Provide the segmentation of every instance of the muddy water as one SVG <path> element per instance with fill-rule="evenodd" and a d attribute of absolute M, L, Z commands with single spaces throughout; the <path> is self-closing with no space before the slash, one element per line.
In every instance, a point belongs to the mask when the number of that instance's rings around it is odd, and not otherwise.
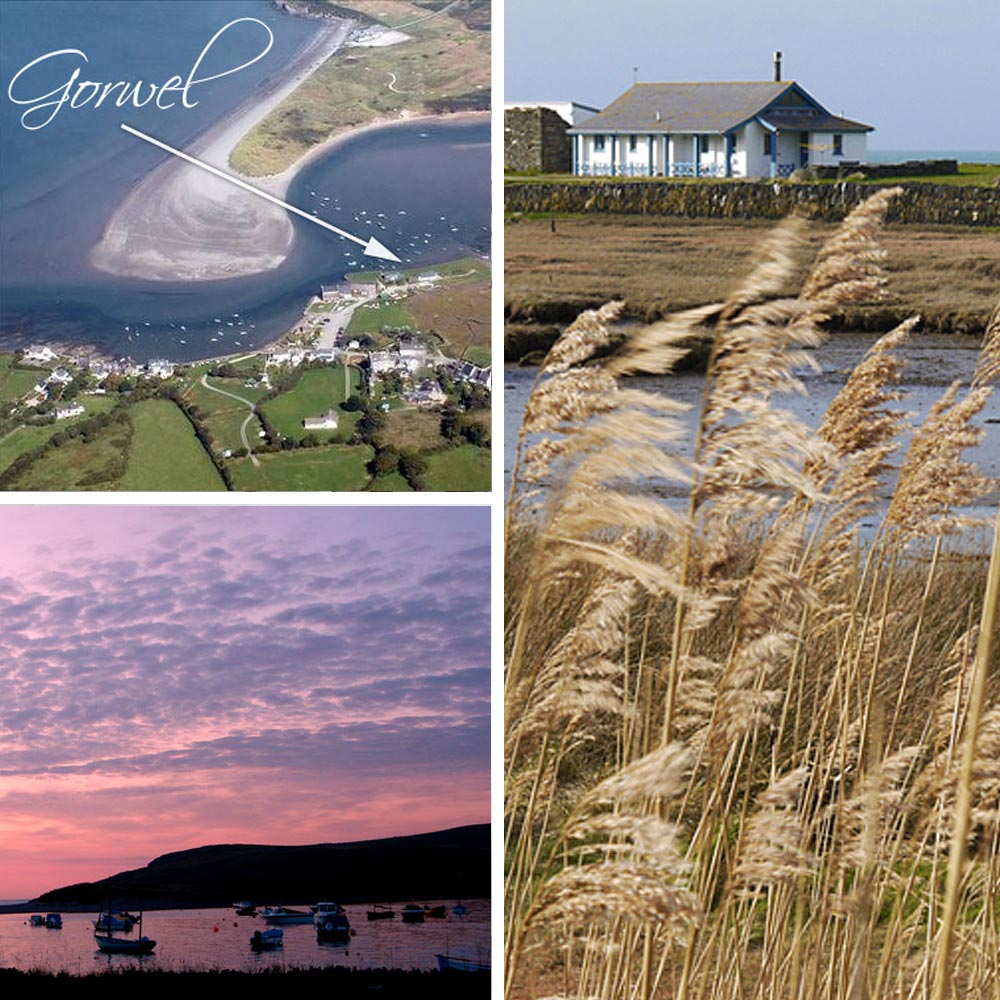
<path fill-rule="evenodd" d="M 927 336 L 914 338 L 898 352 L 908 361 L 900 387 L 905 395 L 896 408 L 912 414 L 911 423 L 918 425 L 949 384 L 957 378 L 967 385 L 975 369 L 979 346 L 978 339 L 953 336 Z M 812 427 L 818 426 L 829 404 L 843 385 L 847 377 L 877 338 L 868 334 L 835 334 L 813 354 L 820 370 L 802 372 L 801 376 L 808 390 L 808 396 L 784 396 L 774 402 L 776 406 L 789 411 Z M 515 448 L 524 408 L 538 369 L 508 366 L 505 371 L 505 487 L 509 486 Z M 688 431 L 681 453 L 690 454 L 703 384 L 703 375 L 694 374 L 630 379 L 630 385 L 666 395 L 691 405 L 691 410 L 682 417 Z M 991 398 L 978 421 L 987 433 L 983 443 L 966 456 L 978 463 L 985 476 L 1000 477 L 1000 396 L 999 392 Z M 670 500 L 679 500 L 682 492 L 671 484 L 650 482 L 650 487 Z M 910 439 L 908 434 L 903 443 L 904 448 Z M 988 514 L 990 509 L 984 508 L 980 513 Z"/>

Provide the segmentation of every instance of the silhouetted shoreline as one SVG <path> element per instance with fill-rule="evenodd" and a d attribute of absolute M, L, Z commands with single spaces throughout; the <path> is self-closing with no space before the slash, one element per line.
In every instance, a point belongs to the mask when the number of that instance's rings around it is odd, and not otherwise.
<path fill-rule="evenodd" d="M 489 996 L 491 976 L 487 973 L 442 973 L 437 971 L 355 970 L 333 967 L 245 972 L 220 970 L 207 972 L 174 972 L 134 969 L 81 976 L 0 969 L 0 993 L 7 996 L 30 996 L 35 1000 L 53 997 L 89 998 L 143 1000 L 175 999 L 180 989 L 223 996 L 239 996 L 241 1000 L 272 999 L 276 990 L 325 990 L 341 999 L 378 995 L 379 1000 L 431 1000 L 447 1000 Z"/>

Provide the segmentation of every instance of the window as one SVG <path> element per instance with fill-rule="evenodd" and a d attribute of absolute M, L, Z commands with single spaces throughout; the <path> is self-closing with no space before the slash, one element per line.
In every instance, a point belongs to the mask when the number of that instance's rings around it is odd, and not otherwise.
<path fill-rule="evenodd" d="M 833 134 L 833 155 L 838 156 L 843 156 L 843 134 Z"/>
<path fill-rule="evenodd" d="M 597 135 L 594 139 L 594 151 L 602 154 L 605 150 L 605 136 L 601 135 Z"/>
<path fill-rule="evenodd" d="M 638 136 L 632 134 L 629 138 L 629 152 L 636 152 L 638 145 Z"/>
<path fill-rule="evenodd" d="M 772 133 L 768 132 L 765 132 L 763 138 L 763 154 L 766 156 L 772 156 Z"/>

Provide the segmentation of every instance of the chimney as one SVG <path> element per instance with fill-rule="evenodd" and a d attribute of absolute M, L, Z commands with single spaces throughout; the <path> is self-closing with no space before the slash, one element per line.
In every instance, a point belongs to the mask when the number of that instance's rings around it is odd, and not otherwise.
<path fill-rule="evenodd" d="M 774 82 L 781 82 L 781 61 L 782 55 L 781 51 L 774 51 Z"/>

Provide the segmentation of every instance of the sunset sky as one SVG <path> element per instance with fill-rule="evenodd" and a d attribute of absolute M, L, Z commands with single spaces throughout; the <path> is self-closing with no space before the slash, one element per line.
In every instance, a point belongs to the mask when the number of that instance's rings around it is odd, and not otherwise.
<path fill-rule="evenodd" d="M 489 820 L 489 514 L 486 508 L 202 507 L 76 506 L 0 507 L 0 899 L 28 898 L 59 885 L 104 877 L 173 850 L 224 842 L 291 844 L 334 842 L 419 832 Z"/>

